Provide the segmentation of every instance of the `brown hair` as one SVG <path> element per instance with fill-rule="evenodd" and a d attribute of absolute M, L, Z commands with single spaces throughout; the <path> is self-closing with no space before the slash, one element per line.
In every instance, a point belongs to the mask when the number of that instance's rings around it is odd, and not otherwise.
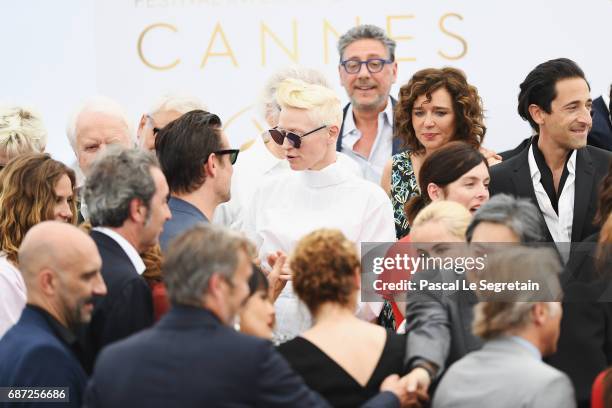
<path fill-rule="evenodd" d="M 406 202 L 404 208 L 406 217 L 411 225 L 418 213 L 431 202 L 427 190 L 428 184 L 433 183 L 444 189 L 451 183 L 457 180 L 466 173 L 483 162 L 488 167 L 488 163 L 484 156 L 477 150 L 470 145 L 464 142 L 450 142 L 434 152 L 425 159 L 419 173 L 418 183 L 421 193 L 420 195 L 414 196 Z"/>
<path fill-rule="evenodd" d="M 399 93 L 399 100 L 395 108 L 395 136 L 401 140 L 402 144 L 414 153 L 420 154 L 424 152 L 424 146 L 417 140 L 412 121 L 412 114 L 415 101 L 419 96 L 424 95 L 431 101 L 431 94 L 440 88 L 444 88 L 450 93 L 453 104 L 453 109 L 456 119 L 455 132 L 452 140 L 462 140 L 476 148 L 480 147 L 486 132 L 484 121 L 482 102 L 475 87 L 467 83 L 466 75 L 460 70 L 449 67 L 440 69 L 430 68 L 421 70 L 415 73 L 406 85 L 402 86 Z"/>
<path fill-rule="evenodd" d="M 67 175 L 72 183 L 73 191 L 71 210 L 72 214 L 72 224 L 77 225 L 76 193 L 74 189 L 76 181 L 74 171 L 62 163 L 53 159 L 47 154 L 36 154 L 21 155 L 11 160 L 0 174 L 0 249 L 6 254 L 8 259 L 16 263 L 18 249 L 25 234 L 33 226 L 43 221 L 52 219 L 54 206 L 56 201 L 55 186 L 63 175 Z"/>
<path fill-rule="evenodd" d="M 323 303 L 332 302 L 348 306 L 352 295 L 357 288 L 355 280 L 355 270 L 361 266 L 355 245 L 344 236 L 339 230 L 329 229 L 319 229 L 304 236 L 297 244 L 290 261 L 290 265 L 293 275 L 293 287 L 297 295 L 307 306 L 313 315 Z"/>

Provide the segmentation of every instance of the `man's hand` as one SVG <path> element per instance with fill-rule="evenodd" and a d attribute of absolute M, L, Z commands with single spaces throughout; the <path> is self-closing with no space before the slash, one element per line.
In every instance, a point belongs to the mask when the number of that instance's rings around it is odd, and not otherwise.
<path fill-rule="evenodd" d="M 291 272 L 287 262 L 287 257 L 285 253 L 281 251 L 277 251 L 276 253 L 272 253 L 267 256 L 268 264 L 272 266 L 272 269 L 267 276 L 269 283 L 271 292 L 272 302 L 276 300 L 286 285 L 287 281 L 291 280 Z"/>
<path fill-rule="evenodd" d="M 422 390 L 427 391 L 431 382 L 430 374 L 422 367 L 417 367 L 412 370 L 405 376 L 401 379 L 405 382 L 408 392 L 414 392 L 418 390 Z"/>
<path fill-rule="evenodd" d="M 480 147 L 479 151 L 485 158 L 490 166 L 497 164 L 501 162 L 502 162 L 502 157 L 499 155 L 494 151 L 487 149 L 483 147 Z"/>
<path fill-rule="evenodd" d="M 419 390 L 420 391 L 409 392 L 406 383 L 405 377 L 401 378 L 396 374 L 392 374 L 386 378 L 381 385 L 380 392 L 389 391 L 396 395 L 400 402 L 400 407 L 411 408 L 420 408 L 423 402 L 427 402 L 429 398 L 426 392 Z"/>

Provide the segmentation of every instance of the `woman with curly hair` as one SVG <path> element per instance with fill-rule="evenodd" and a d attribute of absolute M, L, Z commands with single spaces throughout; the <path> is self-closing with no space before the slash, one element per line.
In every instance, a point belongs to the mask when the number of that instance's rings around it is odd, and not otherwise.
<path fill-rule="evenodd" d="M 75 172 L 61 162 L 54 160 L 47 154 L 34 153 L 18 156 L 9 162 L 0 174 L 0 294 L 0 337 L 17 321 L 26 302 L 26 294 L 25 285 L 18 269 L 18 249 L 24 236 L 31 227 L 43 221 L 54 220 L 76 224 Z"/>
<path fill-rule="evenodd" d="M 417 182 L 420 169 L 427 157 L 450 141 L 462 141 L 480 150 L 491 164 L 498 162 L 501 157 L 480 147 L 487 129 L 484 124 L 482 103 L 476 88 L 468 83 L 465 74 L 458 69 L 447 67 L 440 69 L 430 68 L 416 72 L 406 85 L 401 87 L 398 102 L 395 109 L 395 137 L 399 138 L 407 150 L 392 157 L 385 167 L 381 183 L 383 188 L 390 196 L 393 205 L 397 239 L 401 238 L 409 234 L 409 223 L 404 212 L 404 205 L 413 196 L 420 194 Z"/>

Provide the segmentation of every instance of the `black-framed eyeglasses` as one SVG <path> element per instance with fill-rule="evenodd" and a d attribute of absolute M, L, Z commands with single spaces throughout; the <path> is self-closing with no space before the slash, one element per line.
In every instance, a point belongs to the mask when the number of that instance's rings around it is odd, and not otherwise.
<path fill-rule="evenodd" d="M 315 129 L 300 135 L 290 131 L 276 127 L 273 128 L 268 131 L 274 142 L 279 145 L 283 144 L 285 138 L 287 138 L 294 148 L 299 149 L 301 145 L 301 140 L 302 138 L 318 131 L 322 129 L 327 127 L 327 125 L 323 125 Z"/>
<path fill-rule="evenodd" d="M 374 58 L 364 61 L 356 60 L 352 60 L 354 59 L 342 61 L 340 63 L 348 74 L 356 74 L 360 72 L 362 64 L 365 64 L 368 72 L 372 74 L 381 72 L 386 64 L 390 64 L 394 61 L 380 58 Z"/>
<path fill-rule="evenodd" d="M 219 155 L 223 155 L 227 154 L 230 155 L 230 162 L 233 166 L 236 163 L 238 155 L 240 151 L 239 149 L 225 149 L 223 150 L 215 151 L 214 154 Z"/>

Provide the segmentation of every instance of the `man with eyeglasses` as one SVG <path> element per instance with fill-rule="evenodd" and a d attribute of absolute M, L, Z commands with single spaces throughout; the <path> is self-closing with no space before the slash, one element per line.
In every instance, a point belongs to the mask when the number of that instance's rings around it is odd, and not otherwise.
<path fill-rule="evenodd" d="M 212 220 L 215 209 L 220 204 L 230 199 L 230 187 L 233 170 L 232 166 L 236 162 L 239 150 L 229 148 L 229 142 L 222 128 L 222 124 L 219 116 L 200 110 L 195 110 L 185 114 L 159 131 L 155 142 L 155 146 L 162 170 L 166 176 L 170 190 L 169 206 L 173 218 L 166 223 L 160 241 L 161 248 L 164 252 L 173 238 L 198 223 L 207 223 Z"/>
<path fill-rule="evenodd" d="M 382 29 L 373 25 L 361 25 L 351 29 L 341 36 L 338 43 L 338 49 L 340 56 L 339 73 L 342 86 L 346 89 L 350 102 L 343 108 L 343 121 L 337 141 L 336 150 L 347 154 L 359 164 L 366 179 L 380 184 L 383 168 L 392 155 L 399 152 L 399 144 L 393 142 L 393 109 L 396 101 L 390 96 L 390 90 L 397 77 L 397 66 L 394 53 L 396 45 L 395 41 L 389 38 Z"/>

